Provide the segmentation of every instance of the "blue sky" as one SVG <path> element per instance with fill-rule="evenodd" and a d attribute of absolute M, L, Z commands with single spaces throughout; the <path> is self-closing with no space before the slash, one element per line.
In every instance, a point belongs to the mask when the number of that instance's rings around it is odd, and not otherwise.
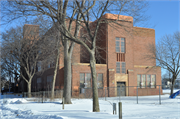
<path fill-rule="evenodd" d="M 162 1 L 149 1 L 149 10 L 148 8 L 147 14 L 151 16 L 151 19 L 149 21 L 152 26 L 154 26 L 151 28 L 155 29 L 156 41 L 156 42 L 163 36 L 167 34 L 172 34 L 177 31 L 180 31 L 180 1 L 170 0 L 164 1 L 160 0 Z"/>
<path fill-rule="evenodd" d="M 150 25 L 144 27 L 152 28 L 155 29 L 156 39 L 156 43 L 163 35 L 168 34 L 172 34 L 177 31 L 179 30 L 180 32 L 180 0 L 160 0 L 158 1 L 154 0 L 150 0 L 149 3 L 149 8 L 147 12 L 145 13 L 151 17 L 148 21 L 148 22 Z M 19 21 L 15 21 L 17 22 L 10 24 L 12 25 L 1 26 L 1 32 L 5 30 L 5 29 L 7 30 L 10 26 L 15 25 L 20 23 Z"/>

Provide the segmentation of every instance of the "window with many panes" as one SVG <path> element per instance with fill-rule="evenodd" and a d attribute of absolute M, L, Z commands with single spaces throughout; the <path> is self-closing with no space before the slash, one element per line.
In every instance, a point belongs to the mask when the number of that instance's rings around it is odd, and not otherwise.
<path fill-rule="evenodd" d="M 137 75 L 137 86 L 140 88 L 145 88 L 146 86 L 146 75 Z"/>
<path fill-rule="evenodd" d="M 91 73 L 80 73 L 80 88 L 91 88 Z M 104 74 L 101 73 L 97 74 L 97 84 L 98 88 L 104 87 L 103 86 L 103 75 Z"/>
<path fill-rule="evenodd" d="M 137 75 L 137 85 L 139 88 L 143 88 L 147 87 L 152 88 L 156 88 L 156 76 L 154 75 Z"/>
<path fill-rule="evenodd" d="M 80 88 L 90 88 L 91 86 L 91 73 L 80 73 Z"/>
<path fill-rule="evenodd" d="M 126 73 L 126 63 L 124 62 L 116 62 L 116 73 Z"/>
<path fill-rule="evenodd" d="M 122 38 L 116 37 L 116 52 L 119 53 L 125 53 L 125 38 Z"/>

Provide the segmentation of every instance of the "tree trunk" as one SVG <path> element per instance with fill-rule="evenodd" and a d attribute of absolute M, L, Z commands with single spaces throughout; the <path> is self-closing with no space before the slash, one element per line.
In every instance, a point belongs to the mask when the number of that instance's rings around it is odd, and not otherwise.
<path fill-rule="evenodd" d="M 54 94 L 55 84 L 56 80 L 57 72 L 59 68 L 58 69 L 59 63 L 60 49 L 59 47 L 58 52 L 56 59 L 56 65 L 55 66 L 53 79 L 51 93 L 51 99 L 54 99 Z M 58 43 L 59 43 L 59 42 L 58 41 Z"/>
<path fill-rule="evenodd" d="M 71 71 L 71 59 L 72 53 L 69 53 L 68 50 L 68 41 L 66 40 L 64 44 L 64 87 L 63 94 L 64 100 L 64 104 L 72 104 L 71 99 L 71 74 L 72 76 Z"/>
<path fill-rule="evenodd" d="M 99 107 L 98 92 L 97 82 L 96 67 L 96 62 L 94 52 L 91 52 L 90 55 L 90 64 L 92 79 L 92 84 L 93 98 L 93 112 L 99 112 L 100 111 Z"/>
<path fill-rule="evenodd" d="M 174 94 L 173 93 L 175 81 L 175 79 L 178 77 L 174 76 L 173 77 L 172 82 L 171 91 L 170 95 Z"/>
<path fill-rule="evenodd" d="M 28 86 L 28 98 L 32 97 L 31 96 L 31 83 L 29 81 Z"/>

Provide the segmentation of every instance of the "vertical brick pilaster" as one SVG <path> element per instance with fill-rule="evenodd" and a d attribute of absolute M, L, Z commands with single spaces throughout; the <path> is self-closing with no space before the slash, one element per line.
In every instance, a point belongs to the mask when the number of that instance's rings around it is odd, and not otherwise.
<path fill-rule="evenodd" d="M 109 85 L 108 90 L 108 96 L 111 97 L 115 96 L 115 87 L 114 89 L 116 81 L 115 80 L 115 70 L 113 69 L 108 69 L 108 76 L 109 78 L 108 87 Z"/>

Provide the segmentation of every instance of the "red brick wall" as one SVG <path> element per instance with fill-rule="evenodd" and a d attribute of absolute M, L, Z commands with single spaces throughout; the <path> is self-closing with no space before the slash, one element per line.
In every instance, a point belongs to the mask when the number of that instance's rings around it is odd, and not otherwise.
<path fill-rule="evenodd" d="M 147 56 L 147 55 L 151 54 L 149 50 L 149 46 L 150 44 L 154 44 L 155 46 L 155 31 L 154 29 L 150 29 L 144 28 L 134 27 L 133 30 L 133 35 L 134 43 L 133 47 L 134 51 L 134 65 L 139 65 L 152 66 L 156 66 L 156 60 L 154 59 L 149 60 Z"/>
<path fill-rule="evenodd" d="M 79 93 L 80 81 L 80 73 L 91 73 L 90 67 L 89 65 L 91 64 L 85 63 L 81 63 L 79 64 L 72 64 L 72 91 L 73 89 L 72 95 L 77 95 L 78 91 Z M 106 67 L 108 67 L 104 64 L 97 64 L 96 67 L 97 74 L 100 73 L 104 74 L 103 75 L 103 83 L 104 87 L 107 87 L 107 71 Z"/>

